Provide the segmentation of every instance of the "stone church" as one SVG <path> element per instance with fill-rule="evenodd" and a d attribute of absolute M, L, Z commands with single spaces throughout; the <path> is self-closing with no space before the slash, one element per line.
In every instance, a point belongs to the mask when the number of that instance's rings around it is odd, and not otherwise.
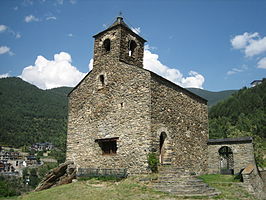
<path fill-rule="evenodd" d="M 196 174 L 206 173 L 207 169 L 208 151 L 207 143 L 208 139 L 208 118 L 207 101 L 200 97 L 154 73 L 143 68 L 143 59 L 145 39 L 132 31 L 124 21 L 122 17 L 117 17 L 116 21 L 108 28 L 94 36 L 94 58 L 93 69 L 85 77 L 69 94 L 69 105 L 67 147 L 67 160 L 73 160 L 78 168 L 107 169 L 126 169 L 129 174 L 149 173 L 148 158 L 149 153 L 156 153 L 161 164 L 184 168 Z"/>

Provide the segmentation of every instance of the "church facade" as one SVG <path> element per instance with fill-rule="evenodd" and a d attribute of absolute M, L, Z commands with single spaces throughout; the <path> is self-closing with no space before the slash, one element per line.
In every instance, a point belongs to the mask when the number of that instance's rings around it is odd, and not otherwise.
<path fill-rule="evenodd" d="M 208 112 L 206 100 L 173 83 L 154 73 L 143 68 L 144 39 L 132 31 L 124 22 L 122 17 L 118 17 L 116 21 L 107 29 L 95 35 L 93 69 L 85 77 L 69 94 L 69 104 L 67 146 L 67 160 L 73 160 L 78 168 L 107 169 L 126 169 L 129 174 L 149 173 L 148 160 L 148 155 L 153 152 L 158 156 L 160 163 L 184 168 L 196 174 L 201 174 L 207 171 L 208 142 Z"/>

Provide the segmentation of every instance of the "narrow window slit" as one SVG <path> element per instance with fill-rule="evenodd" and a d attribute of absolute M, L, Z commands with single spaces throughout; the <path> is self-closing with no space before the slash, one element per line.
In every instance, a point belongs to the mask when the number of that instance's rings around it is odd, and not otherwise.
<path fill-rule="evenodd" d="M 105 79 L 104 75 L 100 75 L 99 78 L 101 85 L 104 86 L 105 84 Z"/>

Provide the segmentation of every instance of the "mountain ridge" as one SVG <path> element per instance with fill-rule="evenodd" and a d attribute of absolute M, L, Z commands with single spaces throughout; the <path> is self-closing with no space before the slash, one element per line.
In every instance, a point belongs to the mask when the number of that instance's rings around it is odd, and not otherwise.
<path fill-rule="evenodd" d="M 11 145 L 17 147 L 30 145 L 37 142 L 51 142 L 60 147 L 65 149 L 67 122 L 68 103 L 67 96 L 72 89 L 71 87 L 62 87 L 44 90 L 41 89 L 17 77 L 0 78 L 0 110 L 2 111 L 0 114 L 0 145 Z M 218 101 L 214 96 L 221 93 L 217 92 L 212 92 L 204 90 L 192 88 L 189 88 L 188 90 L 210 101 L 208 105 L 212 105 Z M 223 99 L 232 93 L 231 91 L 217 97 Z"/>

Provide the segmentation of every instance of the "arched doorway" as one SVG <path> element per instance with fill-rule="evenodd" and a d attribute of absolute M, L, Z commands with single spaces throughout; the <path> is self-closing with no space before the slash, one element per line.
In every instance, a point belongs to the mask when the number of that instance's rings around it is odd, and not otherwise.
<path fill-rule="evenodd" d="M 159 160 L 162 165 L 164 163 L 165 149 L 165 140 L 167 136 L 168 135 L 164 132 L 163 131 L 160 135 L 160 153 Z"/>
<path fill-rule="evenodd" d="M 219 152 L 220 160 L 220 173 L 223 174 L 234 174 L 234 166 L 233 153 L 231 149 L 227 146 L 224 146 L 220 148 L 218 152 Z"/>

